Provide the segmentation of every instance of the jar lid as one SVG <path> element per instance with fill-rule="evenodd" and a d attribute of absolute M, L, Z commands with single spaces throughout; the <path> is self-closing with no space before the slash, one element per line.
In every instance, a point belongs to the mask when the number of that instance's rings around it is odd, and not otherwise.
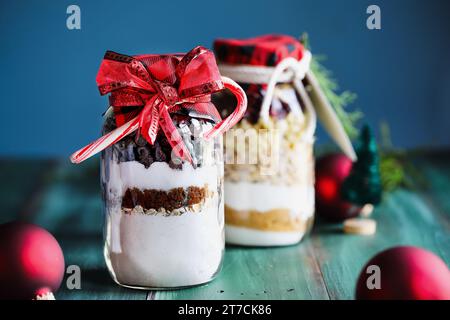
<path fill-rule="evenodd" d="M 266 35 L 245 39 L 216 39 L 214 42 L 214 50 L 217 58 L 220 62 L 230 64 L 242 64 L 258 66 L 275 66 L 284 59 L 290 57 L 301 60 L 304 54 L 305 50 L 303 46 L 298 39 L 290 36 L 273 34 L 274 35 Z"/>

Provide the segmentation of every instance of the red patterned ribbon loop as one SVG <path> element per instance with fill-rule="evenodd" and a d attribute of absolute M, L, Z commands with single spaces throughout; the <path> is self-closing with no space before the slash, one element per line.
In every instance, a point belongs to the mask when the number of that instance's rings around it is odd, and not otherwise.
<path fill-rule="evenodd" d="M 155 141 L 160 127 L 171 145 L 176 156 L 186 161 L 192 162 L 191 156 L 169 114 L 184 108 L 200 114 L 208 115 L 218 123 L 215 127 L 205 134 L 205 138 L 211 138 L 224 132 L 242 118 L 247 105 L 245 94 L 239 86 L 231 80 L 220 76 L 213 53 L 202 47 L 197 47 L 184 55 L 154 55 L 128 56 L 108 51 L 105 55 L 97 75 L 97 84 L 102 95 L 110 93 L 110 103 L 113 109 L 117 126 L 116 129 L 76 152 L 71 157 L 72 163 L 79 163 L 108 147 L 136 130 L 152 145 Z M 238 104 L 236 109 L 228 118 L 222 121 L 218 112 L 211 102 L 211 94 L 226 87 L 237 96 Z"/>

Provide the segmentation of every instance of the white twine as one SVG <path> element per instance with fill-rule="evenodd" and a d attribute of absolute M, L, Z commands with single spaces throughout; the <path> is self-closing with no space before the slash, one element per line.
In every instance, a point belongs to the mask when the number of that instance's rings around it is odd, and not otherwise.
<path fill-rule="evenodd" d="M 265 123 L 269 123 L 269 116 L 270 108 L 274 96 L 282 98 L 282 93 L 275 88 L 278 83 L 293 83 L 294 87 L 303 101 L 305 108 L 307 112 L 304 118 L 306 122 L 304 139 L 313 139 L 316 126 L 316 112 L 302 81 L 309 69 L 312 56 L 309 51 L 305 51 L 304 55 L 300 61 L 290 57 L 284 59 L 274 67 L 242 65 L 219 64 L 219 69 L 221 74 L 231 78 L 237 82 L 244 83 L 267 84 L 267 89 L 262 102 L 260 113 L 260 117 Z M 291 109 L 291 112 L 300 119 L 305 115 L 299 107 Z"/>
<path fill-rule="evenodd" d="M 305 51 L 304 55 L 300 61 L 290 57 L 282 60 L 276 67 L 245 65 L 235 65 L 222 63 L 218 65 L 221 74 L 231 78 L 235 81 L 240 83 L 268 84 L 277 69 L 282 69 L 277 78 L 277 83 L 287 83 L 292 81 L 293 77 L 297 77 L 303 79 L 306 73 L 309 69 L 312 56 L 309 51 Z M 287 63 L 292 67 L 287 70 L 283 67 L 283 63 Z M 284 62 L 287 60 L 291 61 L 293 62 Z"/>

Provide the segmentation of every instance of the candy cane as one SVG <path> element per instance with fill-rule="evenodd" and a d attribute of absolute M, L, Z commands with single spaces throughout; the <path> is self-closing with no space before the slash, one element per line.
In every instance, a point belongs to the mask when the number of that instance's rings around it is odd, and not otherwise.
<path fill-rule="evenodd" d="M 204 134 L 204 138 L 208 140 L 215 137 L 220 134 L 222 134 L 228 130 L 236 124 L 243 116 L 246 110 L 247 106 L 247 97 L 245 93 L 241 87 L 234 81 L 227 77 L 222 76 L 222 80 L 224 84 L 225 88 L 229 89 L 235 96 L 237 100 L 237 104 L 235 110 L 225 119 L 216 125 L 211 129 Z"/>
<path fill-rule="evenodd" d="M 119 141 L 126 136 L 137 130 L 139 126 L 139 115 L 128 122 L 116 129 L 101 137 L 95 141 L 71 155 L 70 159 L 72 163 L 78 164 Z M 247 105 L 247 98 L 244 91 L 242 89 L 236 82 L 226 77 L 222 77 L 225 88 L 228 88 L 236 97 L 238 102 L 236 108 L 232 114 L 204 134 L 205 139 L 210 139 L 215 137 L 220 134 L 222 134 L 236 124 L 241 119 L 245 112 Z M 185 149 L 183 153 L 189 161 L 190 156 Z"/>
<path fill-rule="evenodd" d="M 118 128 L 101 137 L 95 141 L 72 154 L 70 158 L 71 162 L 76 164 L 80 163 L 85 160 L 103 150 L 109 146 L 117 142 L 126 136 L 137 130 L 139 126 L 139 116 L 137 116 Z"/>

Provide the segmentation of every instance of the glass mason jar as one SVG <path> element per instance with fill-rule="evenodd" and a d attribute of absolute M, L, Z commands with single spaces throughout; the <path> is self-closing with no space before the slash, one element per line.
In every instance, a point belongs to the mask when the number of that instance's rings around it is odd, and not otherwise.
<path fill-rule="evenodd" d="M 296 244 L 309 232 L 313 225 L 315 206 L 313 145 L 316 125 L 316 114 L 301 76 L 291 80 L 278 81 L 277 77 L 288 70 L 299 62 L 291 57 L 293 63 L 282 62 L 269 68 L 264 65 L 258 65 L 258 72 L 254 72 L 249 63 L 264 55 L 272 57 L 279 48 L 270 46 L 277 40 L 271 36 L 244 40 L 221 40 L 214 45 L 220 63 L 219 68 L 222 74 L 236 80 L 246 93 L 248 100 L 248 106 L 244 118 L 230 131 L 225 135 L 225 227 L 226 241 L 231 244 L 253 246 L 278 246 Z M 229 112 L 228 107 L 234 105 L 233 97 L 223 94 L 215 100 L 223 116 Z M 259 77 L 268 68 L 276 76 L 270 75 L 268 83 L 252 82 L 248 75 L 252 73 Z M 287 39 L 299 47 L 298 39 Z M 305 57 L 310 58 L 308 51 Z"/>
<path fill-rule="evenodd" d="M 208 282 L 214 278 L 221 268 L 224 246 L 223 166 L 221 135 L 206 142 L 200 134 L 212 128 L 214 123 L 208 119 L 189 116 L 182 114 L 171 114 L 172 120 L 181 135 L 193 158 L 193 164 L 176 159 L 172 160 L 171 153 L 172 149 L 164 134 L 160 131 L 154 144 L 150 145 L 144 138 L 131 134 L 103 151 L 101 157 L 101 182 L 106 222 L 104 232 L 104 253 L 108 269 L 115 281 L 125 287 L 158 289 L 190 286 Z M 107 112 L 103 128 L 104 134 L 116 128 L 112 112 Z"/>

